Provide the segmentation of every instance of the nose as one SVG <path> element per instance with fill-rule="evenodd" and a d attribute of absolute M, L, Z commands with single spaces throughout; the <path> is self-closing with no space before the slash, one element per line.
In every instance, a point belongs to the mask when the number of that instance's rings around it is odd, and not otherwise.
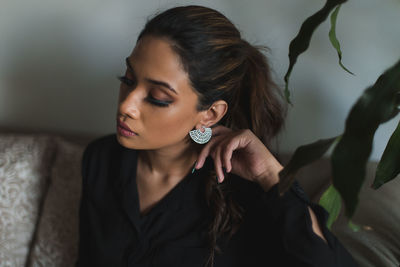
<path fill-rule="evenodd" d="M 140 116 L 139 106 L 140 100 L 139 102 L 140 96 L 140 90 L 136 90 L 139 88 L 134 88 L 136 89 L 128 91 L 125 89 L 121 88 L 120 90 L 119 99 L 119 105 L 118 110 L 119 114 L 125 117 L 128 117 L 132 119 L 138 119 Z"/>

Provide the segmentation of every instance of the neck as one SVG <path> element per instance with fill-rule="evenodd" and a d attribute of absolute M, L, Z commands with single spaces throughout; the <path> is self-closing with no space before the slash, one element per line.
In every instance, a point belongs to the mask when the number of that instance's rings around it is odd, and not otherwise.
<path fill-rule="evenodd" d="M 139 161 L 144 171 L 150 175 L 150 177 L 165 179 L 168 179 L 172 177 L 179 177 L 181 178 L 188 173 L 188 171 L 192 169 L 200 151 L 202 147 L 198 145 L 194 144 L 181 144 L 172 146 L 153 150 L 140 150 L 139 157 Z"/>

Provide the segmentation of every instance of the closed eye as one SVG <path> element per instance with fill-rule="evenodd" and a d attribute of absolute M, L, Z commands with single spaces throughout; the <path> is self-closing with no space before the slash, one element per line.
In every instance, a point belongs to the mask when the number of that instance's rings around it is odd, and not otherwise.
<path fill-rule="evenodd" d="M 165 107 L 170 106 L 168 105 L 174 101 L 164 101 L 157 99 L 150 95 L 145 98 L 150 104 L 160 107 Z M 133 86 L 137 83 L 135 81 L 130 79 L 125 76 L 118 76 L 117 79 L 124 84 L 128 86 Z"/>
<path fill-rule="evenodd" d="M 125 76 L 118 76 L 117 79 L 121 82 L 129 86 L 133 86 L 135 83 L 135 81 L 130 79 Z"/>
<path fill-rule="evenodd" d="M 173 102 L 171 101 L 162 101 L 154 98 L 150 95 L 151 96 L 146 97 L 146 100 L 150 102 L 151 104 L 161 107 L 166 107 L 171 103 Z"/>

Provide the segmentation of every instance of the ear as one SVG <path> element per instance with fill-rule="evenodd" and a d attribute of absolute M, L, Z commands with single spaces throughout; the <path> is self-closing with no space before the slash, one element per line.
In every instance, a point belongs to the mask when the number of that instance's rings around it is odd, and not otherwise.
<path fill-rule="evenodd" d="M 201 112 L 200 116 L 200 120 L 196 123 L 195 128 L 197 129 L 201 129 L 203 125 L 204 126 L 206 127 L 210 127 L 215 124 L 220 120 L 221 120 L 226 113 L 228 109 L 228 105 L 226 101 L 222 100 L 218 100 L 211 105 L 209 109 Z"/>

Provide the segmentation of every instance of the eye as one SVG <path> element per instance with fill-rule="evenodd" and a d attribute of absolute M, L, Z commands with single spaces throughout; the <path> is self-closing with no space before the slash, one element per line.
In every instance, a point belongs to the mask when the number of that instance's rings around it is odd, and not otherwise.
<path fill-rule="evenodd" d="M 172 101 L 164 101 L 157 99 L 150 95 L 145 98 L 146 102 L 147 101 L 151 104 L 160 107 L 168 107 L 170 103 L 174 102 Z M 130 79 L 125 76 L 118 76 L 117 79 L 124 84 L 128 86 L 134 86 L 136 83 L 136 81 Z"/>
<path fill-rule="evenodd" d="M 172 101 L 163 101 L 156 99 L 150 95 L 146 97 L 146 100 L 152 104 L 160 107 L 165 107 L 169 106 L 170 103 L 172 103 Z"/>
<path fill-rule="evenodd" d="M 118 76 L 117 79 L 124 84 L 129 85 L 127 86 L 131 86 L 135 85 L 136 82 L 135 81 L 130 79 L 125 76 Z"/>

